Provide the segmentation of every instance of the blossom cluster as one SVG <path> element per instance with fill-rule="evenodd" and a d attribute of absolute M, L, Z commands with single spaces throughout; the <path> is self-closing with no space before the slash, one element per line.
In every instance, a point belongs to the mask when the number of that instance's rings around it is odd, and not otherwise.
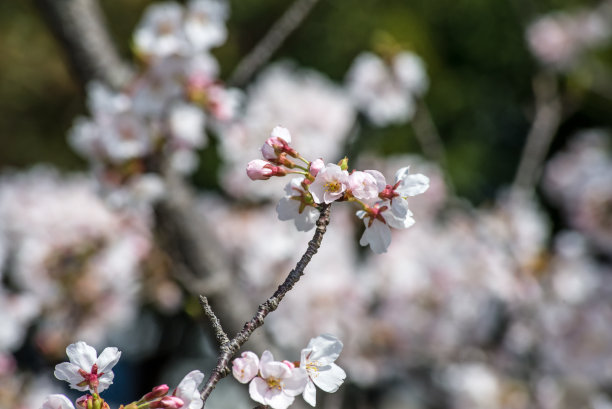
<path fill-rule="evenodd" d="M 106 390 L 113 383 L 114 375 L 112 368 L 118 363 L 122 353 L 115 347 L 105 348 L 102 353 L 98 356 L 95 349 L 81 341 L 70 345 L 65 349 L 70 361 L 58 364 L 55 368 L 55 374 L 56 378 L 67 382 L 72 389 L 87 393 L 76 400 L 76 408 L 81 409 L 89 409 L 94 408 L 109 409 L 109 405 L 100 397 L 100 393 Z M 204 404 L 197 389 L 203 380 L 204 376 L 200 371 L 194 370 L 186 375 L 169 396 L 170 388 L 164 384 L 155 387 L 140 399 L 122 407 L 126 409 L 142 409 L 146 408 L 157 409 L 199 409 Z M 76 409 L 68 397 L 60 393 L 48 396 L 40 409 Z"/>
<path fill-rule="evenodd" d="M 249 392 L 252 399 L 274 409 L 285 409 L 293 403 L 295 396 L 302 394 L 305 401 L 314 407 L 316 403 L 316 386 L 326 392 L 336 392 L 346 377 L 345 373 L 335 362 L 341 352 L 343 345 L 335 336 L 324 334 L 310 340 L 306 348 L 302 349 L 300 361 L 274 361 L 272 353 L 265 350 L 260 359 L 255 353 L 248 351 L 242 353 L 240 358 L 234 359 L 232 366 L 232 373 L 238 381 L 245 384 L 249 383 Z"/>
<path fill-rule="evenodd" d="M 258 159 L 250 161 L 247 166 L 247 175 L 253 180 L 266 180 L 274 176 L 285 176 L 289 174 L 302 175 L 293 179 L 285 186 L 285 197 L 281 199 L 277 207 L 279 220 L 293 220 L 298 230 L 307 231 L 313 228 L 319 215 L 318 205 L 341 201 L 356 202 L 361 208 L 356 214 L 365 223 L 365 230 L 359 243 L 363 246 L 369 245 L 375 253 L 385 253 L 391 241 L 391 228 L 404 229 L 413 225 L 415 221 L 408 206 L 408 198 L 425 192 L 429 186 L 429 179 L 423 174 L 410 174 L 407 166 L 396 171 L 394 185 L 388 184 L 383 174 L 378 170 L 352 171 L 349 175 L 347 158 L 342 159 L 338 164 L 331 163 L 325 164 L 321 158 L 311 161 L 305 158 L 291 146 L 291 133 L 285 128 L 277 126 L 260 149 L 264 160 Z"/>
<path fill-rule="evenodd" d="M 140 71 L 121 91 L 115 91 L 100 83 L 93 83 L 88 86 L 88 104 L 91 117 L 77 119 L 69 135 L 70 142 L 75 150 L 88 159 L 111 200 L 121 206 L 134 199 L 147 202 L 157 199 L 164 193 L 163 181 L 157 174 L 168 167 L 179 173 L 190 173 L 197 167 L 198 157 L 194 151 L 205 146 L 207 142 L 205 128 L 233 118 L 241 97 L 239 91 L 226 88 L 218 79 L 218 65 L 209 48 L 223 44 L 226 36 L 225 21 L 228 6 L 223 2 L 214 0 L 193 0 L 186 7 L 172 2 L 150 5 L 134 34 L 134 48 L 142 63 Z"/>
<path fill-rule="evenodd" d="M 348 90 L 357 108 L 364 113 L 368 120 L 378 127 L 404 123 L 412 119 L 416 110 L 416 99 L 422 96 L 427 90 L 429 84 L 423 60 L 419 56 L 412 52 L 404 50 L 396 50 L 381 57 L 371 52 L 364 52 L 358 55 L 349 70 L 346 81 Z"/>
<path fill-rule="evenodd" d="M 591 9 L 580 9 L 570 13 L 561 11 L 549 13 L 539 17 L 530 24 L 526 31 L 526 38 L 530 51 L 543 65 L 562 72 L 568 71 L 576 66 L 582 56 L 588 51 L 599 47 L 609 41 L 612 34 L 609 25 L 612 18 L 612 7 L 609 1 L 604 1 L 598 6 Z"/>

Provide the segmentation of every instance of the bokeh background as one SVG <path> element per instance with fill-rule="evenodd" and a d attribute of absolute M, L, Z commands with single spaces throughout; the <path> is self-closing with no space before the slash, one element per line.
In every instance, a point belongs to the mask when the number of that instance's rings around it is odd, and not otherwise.
<path fill-rule="evenodd" d="M 390 179 L 396 169 L 407 164 L 432 179 L 429 192 L 413 200 L 416 226 L 396 234 L 388 254 L 378 256 L 356 245 L 364 227 L 345 209 L 334 212 L 331 230 L 321 251 L 302 284 L 250 347 L 259 354 L 265 347 L 296 358 L 309 339 L 323 332 L 334 332 L 346 345 L 340 365 L 347 369 L 348 380 L 339 393 L 322 398 L 324 408 L 612 408 L 612 165 L 609 130 L 612 125 L 612 4 L 598 1 L 456 0 L 424 1 L 322 0 L 244 88 L 243 107 L 257 100 L 269 114 L 283 113 L 279 123 L 292 122 L 295 113 L 317 104 L 319 88 L 347 94 L 347 74 L 358 55 L 389 41 L 423 59 L 429 86 L 417 99 L 417 114 L 440 141 L 444 156 L 431 155 L 418 135 L 424 131 L 413 118 L 379 127 L 353 105 L 332 142 L 319 142 L 323 153 L 349 151 L 352 167 L 381 169 Z M 75 332 L 99 348 L 115 344 L 125 352 L 108 395 L 109 403 L 128 403 L 160 383 L 176 384 L 191 368 L 209 372 L 214 363 L 215 342 L 197 304 L 197 292 L 220 292 L 216 302 L 223 314 L 233 309 L 236 294 L 247 294 L 245 311 L 253 311 L 297 260 L 310 236 L 275 218 L 274 205 L 283 192 L 252 194 L 263 182 L 236 181 L 231 169 L 242 169 L 268 135 L 252 132 L 274 124 L 255 124 L 243 135 L 219 126 L 208 130 L 208 144 L 197 151 L 199 166 L 185 178 L 197 190 L 195 213 L 225 254 L 220 262 L 232 278 L 233 290 L 225 295 L 218 283 L 181 273 L 177 256 L 188 243 L 168 244 L 176 233 L 164 223 L 164 207 L 146 202 L 117 211 L 95 193 L 96 166 L 72 147 L 67 138 L 77 117 L 91 115 L 86 86 L 80 83 L 33 2 L 0 3 L 0 212 L 3 320 L 11 322 L 13 338 L 0 345 L 0 408 L 37 408 L 43 394 L 63 391 L 50 372 Z M 226 42 L 211 50 L 219 65 L 218 79 L 224 82 L 291 3 L 279 0 L 230 0 Z M 100 1 L 119 54 L 134 66 L 144 67 L 134 55 L 133 33 L 150 1 Z M 551 139 L 527 186 L 516 186 L 516 176 L 529 134 Z M 254 407 L 245 387 L 226 378 L 206 407 Z M 58 313 L 54 303 L 44 303 L 46 290 L 74 301 L 75 294 L 99 294 L 100 304 L 76 300 L 80 323 L 72 326 L 75 309 Z M 289 84 L 308 74 L 317 71 L 315 82 L 285 87 L 296 94 L 268 91 L 269 106 L 262 90 L 285 75 Z M 113 299 L 114 310 L 103 306 L 115 294 L 111 284 L 93 285 L 98 273 L 123 282 L 131 291 Z M 548 130 L 534 127 L 542 110 L 551 109 L 559 116 Z M 61 289 L 30 285 L 41 277 L 62 282 Z M 328 129 L 309 118 L 294 121 L 307 129 Z M 42 246 L 57 235 L 62 246 Z M 305 148 L 317 156 L 317 141 Z M 105 314 L 122 316 L 117 326 Z M 285 98 L 288 109 L 275 109 Z M 248 115 L 238 109 L 237 122 Z"/>

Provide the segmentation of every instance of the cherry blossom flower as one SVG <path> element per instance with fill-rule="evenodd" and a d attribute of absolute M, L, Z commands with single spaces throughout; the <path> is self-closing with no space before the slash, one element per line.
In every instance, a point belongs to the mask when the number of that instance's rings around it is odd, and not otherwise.
<path fill-rule="evenodd" d="M 198 389 L 204 378 L 204 374 L 200 370 L 195 370 L 188 373 L 181 381 L 173 393 L 173 397 L 179 398 L 183 402 L 183 406 L 178 406 L 184 409 L 198 409 L 202 408 L 203 402 Z"/>
<path fill-rule="evenodd" d="M 304 368 L 308 375 L 308 381 L 303 393 L 303 397 L 310 405 L 314 407 L 316 403 L 316 390 L 315 385 L 326 392 L 335 393 L 346 377 L 345 371 L 333 362 L 338 358 L 343 346 L 342 342 L 332 335 L 324 334 L 312 339 L 311 339 L 306 348 L 301 351 L 300 368 Z"/>
<path fill-rule="evenodd" d="M 192 53 L 206 51 L 213 47 L 221 45 L 226 41 L 227 35 L 227 30 L 225 24 L 227 18 L 228 10 L 227 3 L 217 0 L 193 0 L 188 3 L 186 11 L 184 26 L 184 32 L 192 48 Z"/>
<path fill-rule="evenodd" d="M 366 228 L 360 240 L 360 245 L 364 246 L 369 245 L 372 250 L 377 254 L 385 253 L 391 242 L 391 232 L 390 227 L 401 229 L 407 228 L 413 225 L 415 221 L 412 217 L 412 212 L 406 207 L 404 217 L 399 217 L 389 210 L 388 206 L 378 203 L 367 210 L 360 210 L 356 213 L 358 217 L 364 219 L 365 226 Z"/>
<path fill-rule="evenodd" d="M 413 53 L 404 50 L 386 61 L 373 53 L 365 52 L 357 56 L 347 75 L 347 87 L 354 100 L 356 105 L 375 126 L 386 126 L 393 123 L 403 123 L 411 119 L 416 111 L 414 98 L 421 95 L 428 89 L 428 79 L 422 59 Z"/>
<path fill-rule="evenodd" d="M 52 394 L 54 395 L 49 395 L 42 405 L 40 409 L 73 409 L 75 408 L 71 401 L 63 394 Z"/>
<path fill-rule="evenodd" d="M 274 409 L 285 409 L 292 404 L 296 396 L 303 392 L 307 382 L 307 376 L 306 371 L 300 368 L 295 368 L 291 363 L 274 361 L 273 356 L 269 351 L 264 351 L 261 358 L 259 368 L 260 376 L 253 378 L 249 386 L 249 391 L 251 398 L 257 402 L 267 405 Z"/>
<path fill-rule="evenodd" d="M 409 212 L 407 198 L 424 193 L 429 187 L 429 178 L 422 174 L 409 174 L 409 167 L 405 167 L 398 170 L 395 175 L 395 186 L 387 186 L 380 196 L 384 198 L 388 198 L 391 202 L 391 209 L 398 217 L 402 218 Z"/>
<path fill-rule="evenodd" d="M 276 208 L 279 220 L 285 221 L 293 219 L 296 227 L 299 231 L 307 231 L 313 228 L 315 225 L 320 213 L 314 204 L 312 197 L 303 189 L 302 184 L 303 178 L 294 178 L 286 185 L 285 190 L 286 196 L 280 200 Z"/>
<path fill-rule="evenodd" d="M 254 353 L 250 351 L 247 351 L 242 353 L 240 358 L 233 359 L 232 372 L 235 378 L 241 383 L 245 384 L 251 381 L 257 374 L 259 370 L 259 360 L 258 356 Z"/>
<path fill-rule="evenodd" d="M 184 12 L 182 6 L 177 3 L 168 1 L 163 3 L 153 4 L 146 9 L 143 17 L 136 29 L 133 36 L 134 42 L 137 52 L 143 55 L 160 58 L 166 57 L 184 52 L 187 45 L 186 40 L 182 31 L 183 17 Z"/>
<path fill-rule="evenodd" d="M 206 145 L 206 140 L 204 132 L 205 120 L 204 112 L 198 107 L 194 105 L 186 103 L 180 103 L 175 105 L 171 108 L 168 121 L 171 135 L 178 146 L 189 148 L 201 148 Z"/>
<path fill-rule="evenodd" d="M 348 184 L 352 195 L 358 199 L 365 200 L 373 199 L 378 197 L 378 187 L 376 179 L 369 173 L 362 171 L 354 171 L 349 175 Z"/>
<path fill-rule="evenodd" d="M 342 197 L 344 193 L 349 185 L 349 175 L 346 170 L 342 170 L 340 166 L 330 163 L 318 172 L 314 181 L 310 186 L 310 191 L 315 202 L 328 204 Z"/>
<path fill-rule="evenodd" d="M 63 380 L 69 383 L 71 388 L 81 391 L 85 391 L 89 390 L 95 393 L 101 392 L 108 388 L 113 382 L 114 374 L 111 369 L 119 360 L 121 353 L 116 347 L 106 347 L 98 358 L 95 349 L 81 341 L 70 345 L 66 348 L 66 352 L 71 362 L 66 362 L 56 365 L 54 374 L 59 380 Z"/>

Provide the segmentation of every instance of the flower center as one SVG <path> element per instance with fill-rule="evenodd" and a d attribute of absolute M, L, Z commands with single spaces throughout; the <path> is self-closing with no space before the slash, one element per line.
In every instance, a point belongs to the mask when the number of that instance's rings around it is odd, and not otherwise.
<path fill-rule="evenodd" d="M 341 183 L 340 183 L 337 181 L 330 181 L 326 183 L 325 182 L 324 188 L 329 192 L 337 192 L 341 190 Z"/>
<path fill-rule="evenodd" d="M 310 362 L 306 362 L 305 368 L 307 372 L 310 377 L 316 377 L 319 375 L 318 366 L 319 366 L 317 361 L 308 361 Z"/>
<path fill-rule="evenodd" d="M 273 389 L 281 390 L 282 388 L 281 384 L 281 380 L 277 378 L 271 377 L 270 377 L 266 379 L 267 385 L 268 383 L 268 388 Z"/>

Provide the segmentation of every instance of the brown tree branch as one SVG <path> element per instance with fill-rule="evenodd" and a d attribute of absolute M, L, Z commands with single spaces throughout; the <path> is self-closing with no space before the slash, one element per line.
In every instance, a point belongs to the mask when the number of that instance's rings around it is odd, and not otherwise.
<path fill-rule="evenodd" d="M 261 40 L 239 63 L 232 74 L 228 82 L 230 85 L 239 86 L 243 86 L 261 66 L 265 64 L 283 43 L 291 33 L 296 30 L 319 0 L 296 0 L 275 23 Z"/>
<path fill-rule="evenodd" d="M 230 340 L 221 344 L 216 366 L 206 382 L 202 390 L 201 396 L 204 402 L 205 402 L 212 391 L 220 380 L 230 373 L 229 364 L 231 359 L 257 328 L 263 325 L 265 317 L 271 312 L 275 310 L 280 302 L 299 280 L 314 254 L 318 251 L 324 234 L 325 234 L 330 218 L 330 211 L 331 205 L 327 204 L 320 205 L 320 215 L 317 221 L 315 233 L 309 243 L 306 251 L 299 260 L 294 269 L 290 272 L 285 280 L 277 289 L 274 294 L 263 303 L 259 305 L 257 312 L 249 321 L 244 324 L 243 329 Z M 217 339 L 223 338 L 223 333 L 217 333 Z"/>
<path fill-rule="evenodd" d="M 93 80 L 101 81 L 115 89 L 120 89 L 132 76 L 132 69 L 121 60 L 107 30 L 103 15 L 96 0 L 34 0 L 35 3 L 52 31 L 63 46 L 73 72 L 77 75 L 83 85 Z"/>

